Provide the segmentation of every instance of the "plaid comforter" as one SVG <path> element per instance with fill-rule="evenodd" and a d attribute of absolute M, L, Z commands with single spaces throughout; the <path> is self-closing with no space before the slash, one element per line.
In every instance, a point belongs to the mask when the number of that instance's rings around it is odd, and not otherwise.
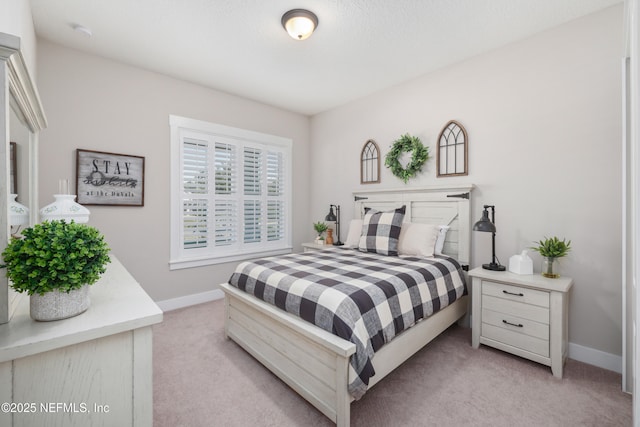
<path fill-rule="evenodd" d="M 240 263 L 228 282 L 234 286 L 355 344 L 357 348 L 350 361 L 349 392 L 358 400 L 366 391 L 369 380 L 375 373 L 371 361 L 375 351 L 421 319 L 429 316 L 450 304 L 467 292 L 461 266 L 452 258 L 423 259 L 411 257 L 395 257 L 359 252 L 358 250 L 329 247 L 323 250 L 261 259 Z"/>

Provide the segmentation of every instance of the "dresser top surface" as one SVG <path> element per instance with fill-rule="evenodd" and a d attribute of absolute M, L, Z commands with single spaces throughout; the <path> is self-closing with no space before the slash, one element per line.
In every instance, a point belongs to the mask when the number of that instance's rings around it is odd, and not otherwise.
<path fill-rule="evenodd" d="M 562 276 L 554 279 L 544 277 L 540 274 L 522 275 L 517 274 L 506 271 L 495 271 L 487 270 L 479 267 L 469 271 L 469 276 L 496 282 L 521 286 L 549 291 L 565 292 L 569 292 L 573 284 L 573 278 Z"/>

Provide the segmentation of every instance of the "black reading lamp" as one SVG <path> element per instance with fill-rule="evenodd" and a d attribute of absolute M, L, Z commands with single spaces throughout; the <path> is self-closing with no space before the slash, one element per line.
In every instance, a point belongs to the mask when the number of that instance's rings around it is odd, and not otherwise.
<path fill-rule="evenodd" d="M 336 240 L 334 243 L 335 246 L 340 246 L 344 244 L 340 240 L 340 205 L 330 205 L 330 211 L 325 218 L 326 221 L 332 222 L 336 222 Z M 334 213 L 333 207 L 336 207 L 337 217 Z"/>
<path fill-rule="evenodd" d="M 482 266 L 484 269 L 496 271 L 505 271 L 507 267 L 500 265 L 495 254 L 495 235 L 496 231 L 495 222 L 495 207 L 492 205 L 484 205 L 484 209 L 482 217 L 479 221 L 474 224 L 473 229 L 475 231 L 488 232 L 492 232 L 492 262 L 488 264 L 483 264 Z M 489 207 L 491 209 L 492 217 L 490 221 L 489 217 L 488 212 Z"/>

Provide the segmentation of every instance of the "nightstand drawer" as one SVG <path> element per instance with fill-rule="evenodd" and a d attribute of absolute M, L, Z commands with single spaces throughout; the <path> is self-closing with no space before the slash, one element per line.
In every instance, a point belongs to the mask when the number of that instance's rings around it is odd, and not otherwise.
<path fill-rule="evenodd" d="M 544 340 L 549 340 L 549 327 L 548 323 L 542 323 L 516 316 L 509 315 L 483 308 L 482 313 L 483 328 L 485 324 L 492 325 L 496 327 L 508 330 Z"/>
<path fill-rule="evenodd" d="M 549 309 L 544 307 L 529 304 L 496 297 L 489 295 L 482 295 L 482 305 L 483 309 L 487 309 L 496 312 L 518 317 L 549 325 Z"/>
<path fill-rule="evenodd" d="M 532 289 L 488 281 L 484 281 L 483 284 L 482 291 L 483 295 L 489 295 L 500 298 L 548 308 L 549 306 L 549 293 Z"/>
<path fill-rule="evenodd" d="M 545 357 L 549 357 L 549 341 L 536 338 L 516 332 L 491 325 L 484 323 L 482 325 L 482 336 L 489 339 L 505 344 Z"/>

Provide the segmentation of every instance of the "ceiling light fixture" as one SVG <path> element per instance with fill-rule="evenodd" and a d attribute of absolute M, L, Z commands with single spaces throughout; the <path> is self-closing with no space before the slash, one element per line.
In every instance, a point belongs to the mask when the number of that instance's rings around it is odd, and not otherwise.
<path fill-rule="evenodd" d="M 294 9 L 287 12 L 282 16 L 281 23 L 291 37 L 297 40 L 306 40 L 314 31 L 318 25 L 318 18 L 314 13 L 303 9 Z"/>

